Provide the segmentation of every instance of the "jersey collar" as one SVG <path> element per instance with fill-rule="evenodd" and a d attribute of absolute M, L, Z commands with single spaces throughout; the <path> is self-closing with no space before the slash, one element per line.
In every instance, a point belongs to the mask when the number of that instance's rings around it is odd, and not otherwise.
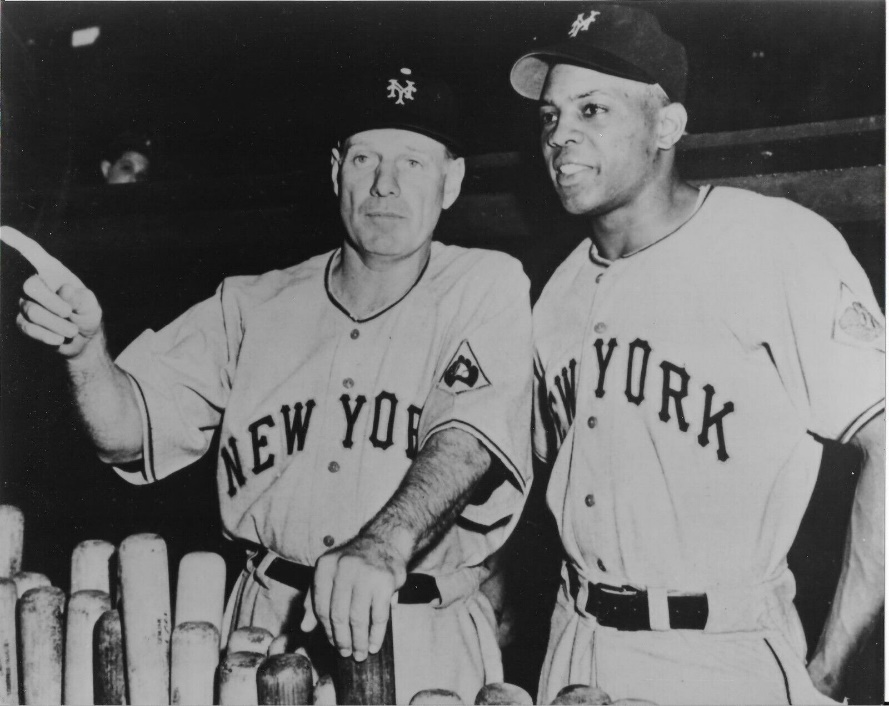
<path fill-rule="evenodd" d="M 413 284 L 396 301 L 364 318 L 360 318 L 355 316 L 341 303 L 336 298 L 332 292 L 330 286 L 330 275 L 334 264 L 342 255 L 342 248 L 339 248 L 332 252 L 325 269 L 324 278 L 324 286 L 328 298 L 335 307 L 356 323 L 362 323 L 370 321 L 380 316 L 396 306 L 408 296 L 420 282 L 428 268 L 432 253 L 431 247 L 426 262 L 420 272 Z"/>

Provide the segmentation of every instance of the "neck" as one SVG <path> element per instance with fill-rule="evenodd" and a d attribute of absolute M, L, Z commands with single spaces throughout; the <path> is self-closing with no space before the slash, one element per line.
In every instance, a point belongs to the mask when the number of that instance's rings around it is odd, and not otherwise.
<path fill-rule="evenodd" d="M 332 269 L 329 282 L 333 296 L 356 318 L 364 318 L 395 303 L 413 287 L 427 263 L 431 248 L 431 241 L 412 254 L 402 258 L 391 258 L 358 252 L 348 240 L 341 249 L 341 256 Z"/>
<path fill-rule="evenodd" d="M 606 213 L 594 216 L 592 221 L 593 239 L 601 255 L 611 261 L 637 251 L 661 239 L 679 228 L 693 215 L 699 190 L 674 176 L 661 183 L 651 184 L 628 203 Z"/>

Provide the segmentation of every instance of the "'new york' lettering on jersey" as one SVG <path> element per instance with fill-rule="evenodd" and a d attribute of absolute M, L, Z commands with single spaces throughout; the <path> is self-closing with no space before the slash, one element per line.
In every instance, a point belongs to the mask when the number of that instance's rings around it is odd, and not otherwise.
<path fill-rule="evenodd" d="M 554 465 L 547 495 L 571 563 L 589 581 L 701 593 L 715 586 L 741 586 L 781 579 L 786 571 L 786 558 L 818 473 L 822 437 L 844 441 L 884 407 L 884 322 L 866 276 L 835 229 L 817 215 L 790 202 L 718 186 L 701 199 L 699 210 L 681 229 L 646 248 L 612 262 L 601 259 L 590 240 L 581 243 L 550 279 L 535 307 L 535 454 Z"/>
<path fill-rule="evenodd" d="M 531 331 L 527 281 L 518 262 L 500 253 L 433 244 L 429 264 L 404 298 L 363 320 L 353 320 L 330 292 L 327 278 L 339 255 L 338 250 L 285 270 L 225 280 L 214 297 L 198 304 L 160 332 L 145 332 L 118 358 L 118 365 L 132 376 L 144 411 L 145 474 L 121 474 L 132 483 L 160 479 L 195 461 L 219 434 L 217 481 L 222 520 L 227 534 L 270 549 L 294 561 L 312 565 L 331 544 L 348 540 L 390 499 L 430 434 L 453 427 L 474 435 L 509 472 L 512 481 L 502 483 L 484 504 L 470 505 L 464 512 L 468 527 L 503 527 L 487 534 L 456 527 L 425 560 L 437 571 L 437 561 L 458 565 L 481 561 L 502 541 L 518 517 L 529 478 L 531 366 Z"/>

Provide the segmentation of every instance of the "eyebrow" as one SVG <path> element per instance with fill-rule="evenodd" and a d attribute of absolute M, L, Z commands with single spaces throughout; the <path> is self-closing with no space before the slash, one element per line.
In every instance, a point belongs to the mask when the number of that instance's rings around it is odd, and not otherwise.
<path fill-rule="evenodd" d="M 594 94 L 607 92 L 605 90 L 596 88 L 582 93 L 572 95 L 567 98 L 568 102 L 575 102 L 593 96 Z M 554 106 L 555 104 L 551 101 L 545 98 L 541 97 L 540 102 L 541 106 Z"/>

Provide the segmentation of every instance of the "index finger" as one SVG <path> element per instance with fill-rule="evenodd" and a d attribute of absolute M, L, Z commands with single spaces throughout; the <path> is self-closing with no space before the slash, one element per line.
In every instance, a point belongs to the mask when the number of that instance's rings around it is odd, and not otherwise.
<path fill-rule="evenodd" d="M 73 307 L 66 301 L 50 289 L 46 282 L 40 276 L 35 274 L 28 278 L 23 285 L 23 291 L 26 296 L 52 313 L 62 318 L 69 318 L 73 312 Z"/>
<path fill-rule="evenodd" d="M 330 622 L 330 604 L 333 587 L 333 572 L 323 558 L 317 562 L 314 576 L 312 593 L 315 615 L 324 629 L 329 641 L 333 644 L 333 635 Z"/>

